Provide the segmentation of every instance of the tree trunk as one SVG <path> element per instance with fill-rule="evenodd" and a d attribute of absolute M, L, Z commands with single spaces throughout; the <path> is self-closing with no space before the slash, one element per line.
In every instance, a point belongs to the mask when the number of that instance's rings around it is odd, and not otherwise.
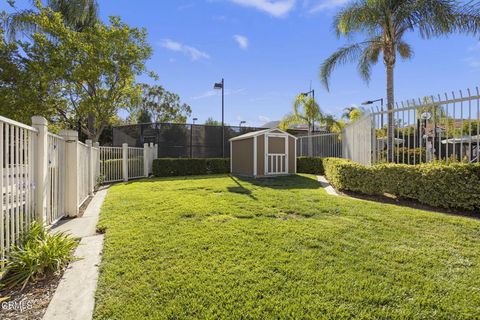
<path fill-rule="evenodd" d="M 390 63 L 386 64 L 387 76 L 387 109 L 388 113 L 387 136 L 387 156 L 388 162 L 393 162 L 394 135 L 394 116 L 393 112 L 394 108 L 394 65 Z"/>

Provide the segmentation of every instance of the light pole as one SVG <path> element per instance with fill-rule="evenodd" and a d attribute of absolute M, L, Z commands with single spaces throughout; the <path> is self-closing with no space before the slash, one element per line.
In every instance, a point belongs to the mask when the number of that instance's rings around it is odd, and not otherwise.
<path fill-rule="evenodd" d="M 222 156 L 224 159 L 225 155 L 225 140 L 224 121 L 224 80 L 223 77 L 220 83 L 215 83 L 214 85 L 214 89 L 221 89 L 222 91 Z"/>
<path fill-rule="evenodd" d="M 240 121 L 239 126 L 240 127 L 243 125 L 241 124 L 246 124 L 246 121 Z"/>
<path fill-rule="evenodd" d="M 193 121 L 193 125 L 195 125 L 195 121 L 199 120 L 197 119 L 199 118 L 193 118 L 192 121 Z"/>
<path fill-rule="evenodd" d="M 370 105 L 376 102 L 381 102 L 381 118 L 380 116 L 381 124 L 382 129 L 384 125 L 383 114 L 384 100 L 383 98 L 379 98 L 379 99 L 372 100 L 368 100 L 360 104 L 365 105 Z M 378 111 L 378 108 L 377 109 Z"/>

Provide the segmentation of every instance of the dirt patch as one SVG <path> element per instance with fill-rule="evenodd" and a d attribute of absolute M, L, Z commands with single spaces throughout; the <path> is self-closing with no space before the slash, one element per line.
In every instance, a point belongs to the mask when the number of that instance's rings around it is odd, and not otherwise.
<path fill-rule="evenodd" d="M 52 275 L 43 280 L 28 284 L 22 291 L 20 285 L 12 289 L 5 289 L 0 291 L 0 319 L 19 320 L 41 320 L 55 292 L 63 273 L 56 275 Z"/>
<path fill-rule="evenodd" d="M 427 211 L 452 215 L 460 216 L 464 216 L 473 218 L 480 219 L 480 213 L 476 212 L 447 209 L 429 206 L 425 205 L 413 200 L 399 198 L 389 194 L 386 194 L 382 196 L 376 196 L 366 195 L 354 192 L 346 191 L 340 191 L 336 190 L 340 195 L 347 196 L 358 199 L 373 201 L 377 202 L 397 205 L 403 207 L 407 207 Z"/>

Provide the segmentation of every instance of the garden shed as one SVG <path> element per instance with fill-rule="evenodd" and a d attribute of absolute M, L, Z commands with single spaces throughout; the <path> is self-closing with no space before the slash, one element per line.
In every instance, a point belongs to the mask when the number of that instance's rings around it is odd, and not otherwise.
<path fill-rule="evenodd" d="M 262 177 L 292 174 L 296 174 L 296 148 L 297 138 L 290 134 L 277 128 L 269 129 L 248 133 L 230 139 L 230 157 L 231 173 L 245 176 Z"/>

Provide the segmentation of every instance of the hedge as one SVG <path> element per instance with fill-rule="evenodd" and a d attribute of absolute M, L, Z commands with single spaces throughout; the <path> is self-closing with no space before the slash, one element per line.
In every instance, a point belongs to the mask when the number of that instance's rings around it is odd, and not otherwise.
<path fill-rule="evenodd" d="M 412 164 L 426 163 L 426 148 L 417 148 L 399 147 L 395 147 L 393 151 L 393 162 L 397 163 Z M 380 161 L 384 161 L 388 158 L 387 151 L 383 150 L 380 154 Z"/>
<path fill-rule="evenodd" d="M 177 176 L 202 175 L 209 174 L 213 174 L 230 173 L 230 163 L 229 159 L 219 158 L 209 158 L 205 159 L 195 158 L 161 158 L 159 159 L 154 159 L 153 164 L 153 174 L 158 177 Z"/>
<path fill-rule="evenodd" d="M 297 173 L 318 174 L 324 175 L 324 170 L 322 160 L 322 158 L 318 157 L 298 157 L 297 160 Z"/>
<path fill-rule="evenodd" d="M 332 158 L 325 158 L 322 162 L 327 178 L 333 186 L 340 190 L 359 192 L 370 195 L 382 195 L 386 193 L 394 195 L 400 198 L 416 200 L 430 206 L 472 211 L 480 209 L 480 164 L 464 164 L 460 163 L 447 165 L 434 163 L 416 165 L 394 164 L 382 164 L 368 167 L 344 159 Z"/>

